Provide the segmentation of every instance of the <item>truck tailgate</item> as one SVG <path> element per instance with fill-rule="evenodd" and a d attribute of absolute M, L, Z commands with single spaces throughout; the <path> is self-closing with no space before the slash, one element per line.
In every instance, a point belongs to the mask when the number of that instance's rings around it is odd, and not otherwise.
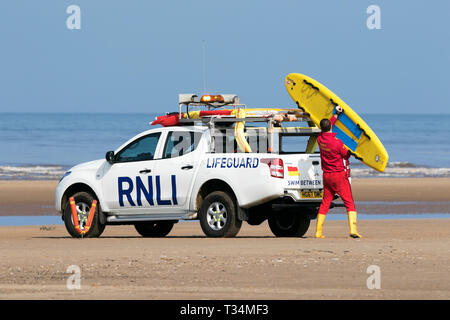
<path fill-rule="evenodd" d="M 294 154 L 290 155 L 284 155 L 282 156 L 285 168 L 285 183 L 284 187 L 286 192 L 292 196 L 296 201 L 321 200 L 323 193 L 322 194 L 323 187 L 322 172 L 320 158 L 320 154 Z"/>

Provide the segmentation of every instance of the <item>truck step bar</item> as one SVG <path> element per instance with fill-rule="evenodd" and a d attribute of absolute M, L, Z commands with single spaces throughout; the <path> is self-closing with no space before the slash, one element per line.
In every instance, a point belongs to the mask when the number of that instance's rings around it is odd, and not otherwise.
<path fill-rule="evenodd" d="M 194 219 L 194 215 L 191 213 L 186 214 L 151 214 L 129 215 L 111 215 L 107 217 L 107 224 L 132 224 L 136 222 L 152 221 L 175 220 L 189 220 Z"/>

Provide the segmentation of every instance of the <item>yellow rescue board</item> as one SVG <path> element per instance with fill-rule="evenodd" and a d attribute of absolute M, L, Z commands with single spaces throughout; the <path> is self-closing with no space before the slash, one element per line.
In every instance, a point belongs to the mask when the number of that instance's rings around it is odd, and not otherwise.
<path fill-rule="evenodd" d="M 366 123 L 362 120 L 360 116 L 335 94 L 323 85 L 311 78 L 302 74 L 292 73 L 286 77 L 285 82 L 286 88 L 290 96 L 296 103 L 298 107 L 308 113 L 315 125 L 319 127 L 320 121 L 325 118 L 330 119 L 337 104 L 343 108 L 344 113 L 339 115 L 338 119 L 333 127 L 333 132 L 336 132 L 338 137 L 350 151 L 366 165 L 380 172 L 384 172 L 389 157 L 387 152 L 380 140 Z"/>

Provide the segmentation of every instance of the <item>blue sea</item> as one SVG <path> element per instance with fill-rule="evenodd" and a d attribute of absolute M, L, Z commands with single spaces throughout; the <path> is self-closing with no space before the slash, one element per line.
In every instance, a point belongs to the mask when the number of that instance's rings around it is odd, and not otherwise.
<path fill-rule="evenodd" d="M 87 114 L 0 113 L 0 179 L 58 179 L 67 169 L 76 164 L 105 157 L 106 151 L 113 150 L 135 135 L 150 128 L 149 124 L 158 114 Z M 379 173 L 366 167 L 356 160 L 352 160 L 352 177 L 450 177 L 450 115 L 397 115 L 367 114 L 362 117 L 382 141 L 390 156 L 389 163 L 384 173 Z"/>

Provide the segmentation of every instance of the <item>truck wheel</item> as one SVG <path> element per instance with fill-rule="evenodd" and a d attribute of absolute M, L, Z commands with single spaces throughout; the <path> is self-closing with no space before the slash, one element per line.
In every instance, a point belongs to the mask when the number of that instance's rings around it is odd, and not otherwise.
<path fill-rule="evenodd" d="M 310 223 L 310 218 L 298 213 L 290 212 L 278 212 L 271 215 L 268 220 L 269 226 L 271 230 L 276 237 L 302 237 L 307 231 L 309 227 Z"/>
<path fill-rule="evenodd" d="M 174 223 L 173 221 L 148 221 L 150 222 L 145 222 L 135 223 L 134 225 L 136 230 L 141 236 L 146 237 L 164 237 L 169 234 L 173 227 Z"/>
<path fill-rule="evenodd" d="M 81 235 L 75 230 L 73 221 L 71 208 L 69 200 L 66 205 L 63 212 L 63 217 L 66 229 L 72 237 L 77 238 L 92 238 L 99 237 L 103 232 L 105 228 L 105 224 L 101 224 L 99 218 L 99 210 L 101 210 L 99 202 L 97 205 L 91 227 L 87 233 L 83 235 Z M 95 199 L 94 196 L 87 192 L 78 192 L 71 196 L 74 198 L 77 211 L 79 219 L 79 224 L 82 231 L 87 223 L 88 216 L 93 200 Z"/>
<path fill-rule="evenodd" d="M 211 237 L 234 237 L 239 231 L 243 222 L 237 218 L 237 212 L 236 205 L 232 198 L 227 193 L 220 191 L 215 191 L 206 196 L 202 204 L 199 212 L 199 216 L 201 227 L 206 236 Z"/>

